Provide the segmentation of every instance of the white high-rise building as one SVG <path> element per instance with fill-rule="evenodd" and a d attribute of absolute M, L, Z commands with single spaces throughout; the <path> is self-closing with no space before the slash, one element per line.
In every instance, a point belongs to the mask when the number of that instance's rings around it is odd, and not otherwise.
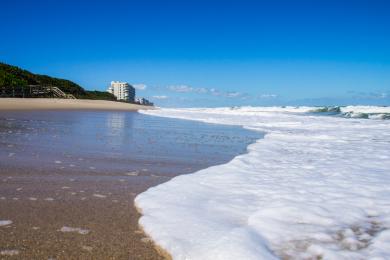
<path fill-rule="evenodd" d="M 117 100 L 125 101 L 130 102 L 134 102 L 135 96 L 135 88 L 126 82 L 112 81 L 110 86 L 107 91 L 110 93 L 111 93 L 116 96 Z"/>

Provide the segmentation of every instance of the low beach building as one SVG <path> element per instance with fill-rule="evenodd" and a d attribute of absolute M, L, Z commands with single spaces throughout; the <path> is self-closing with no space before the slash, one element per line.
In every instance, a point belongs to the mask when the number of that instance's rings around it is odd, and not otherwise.
<path fill-rule="evenodd" d="M 117 100 L 122 101 L 130 102 L 134 103 L 135 101 L 135 88 L 126 82 L 112 81 L 107 91 L 110 93 L 111 93 L 116 96 Z"/>
<path fill-rule="evenodd" d="M 135 101 L 135 103 L 142 105 L 151 106 L 155 105 L 147 99 L 143 98 L 136 98 Z"/>

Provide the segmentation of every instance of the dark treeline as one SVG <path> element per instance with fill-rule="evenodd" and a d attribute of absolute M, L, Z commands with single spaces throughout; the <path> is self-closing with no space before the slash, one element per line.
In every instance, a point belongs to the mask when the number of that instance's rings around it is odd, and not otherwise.
<path fill-rule="evenodd" d="M 88 91 L 83 88 L 77 84 L 71 81 L 63 79 L 56 78 L 45 75 L 34 74 L 26 70 L 10 65 L 0 62 L 0 88 L 26 87 L 29 85 L 50 86 L 57 87 L 67 94 L 71 94 L 77 98 L 84 99 L 116 100 L 115 96 L 110 93 L 106 92 L 98 91 Z"/>

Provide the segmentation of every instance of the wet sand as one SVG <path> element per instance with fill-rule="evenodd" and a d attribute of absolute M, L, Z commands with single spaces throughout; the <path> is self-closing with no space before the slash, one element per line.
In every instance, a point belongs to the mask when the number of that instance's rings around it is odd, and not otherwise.
<path fill-rule="evenodd" d="M 106 110 L 125 111 L 134 111 L 140 109 L 153 109 L 153 107 L 133 104 L 119 102 L 100 100 L 76 99 L 66 99 L 44 98 L 0 98 L 0 111 L 19 110 L 86 110 Z"/>
<path fill-rule="evenodd" d="M 139 214 L 134 207 L 133 201 L 136 195 L 150 187 L 169 180 L 176 175 L 190 173 L 203 168 L 228 161 L 238 154 L 244 152 L 247 145 L 259 137 L 260 135 L 240 128 L 211 125 L 194 122 L 160 118 L 147 116 L 132 112 L 60 112 L 0 112 L 0 259 L 163 259 L 152 243 L 138 227 Z"/>
<path fill-rule="evenodd" d="M 2 219 L 12 220 L 12 224 L 0 228 L 0 250 L 17 250 L 19 259 L 160 259 L 153 246 L 139 229 L 137 223 L 139 215 L 133 206 L 133 200 L 136 194 L 161 181 L 120 175 L 107 178 L 99 174 L 91 174 L 87 177 L 81 177 L 77 175 L 58 176 L 51 178 L 43 178 L 30 172 L 19 169 L 9 169 L 1 173 L 2 182 L 1 187 L 0 210 Z"/>

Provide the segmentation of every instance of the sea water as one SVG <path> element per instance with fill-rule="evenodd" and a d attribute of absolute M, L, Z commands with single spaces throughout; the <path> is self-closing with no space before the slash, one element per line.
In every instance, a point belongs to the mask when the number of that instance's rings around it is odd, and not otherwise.
<path fill-rule="evenodd" d="M 146 170 L 169 177 L 198 170 L 212 165 L 226 163 L 235 156 L 246 151 L 246 146 L 263 135 L 237 127 L 232 127 L 173 119 L 165 119 L 133 112 L 73 111 L 26 111 L 24 112 L 0 112 L 0 169 L 14 168 L 27 169 L 34 171 L 72 172 L 77 173 L 99 172 L 106 174 Z"/>

